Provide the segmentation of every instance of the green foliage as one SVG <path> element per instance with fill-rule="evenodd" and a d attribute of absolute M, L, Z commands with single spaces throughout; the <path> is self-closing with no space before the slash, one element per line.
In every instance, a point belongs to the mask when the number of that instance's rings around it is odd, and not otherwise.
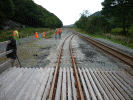
<path fill-rule="evenodd" d="M 12 0 L 1 0 L 0 3 L 0 18 L 3 19 L 7 19 L 8 18 L 9 20 L 14 13 L 14 6 Z"/>
<path fill-rule="evenodd" d="M 120 28 L 114 28 L 116 29 L 112 29 L 111 32 L 111 33 L 118 34 L 124 29 Z"/>
<path fill-rule="evenodd" d="M 103 16 L 100 11 L 98 11 L 90 15 L 91 17 L 98 16 Z"/>
<path fill-rule="evenodd" d="M 26 37 L 28 33 L 28 36 L 34 35 L 35 31 L 36 32 L 40 33 L 39 34 L 44 32 L 42 31 L 46 32 L 51 30 L 47 28 L 22 28 L 18 30 L 20 36 L 22 36 L 22 38 Z M 7 41 L 10 35 L 11 37 L 13 34 L 14 29 L 10 29 L 6 30 L 0 31 L 0 42 Z"/>
<path fill-rule="evenodd" d="M 115 28 L 111 30 L 111 33 L 115 35 L 124 35 L 122 34 L 123 30 L 122 28 L 121 28 Z M 133 27 L 132 27 L 127 30 L 126 31 L 127 33 L 125 34 L 128 34 L 127 37 L 133 37 Z"/>
<path fill-rule="evenodd" d="M 22 24 L 27 26 L 39 28 L 40 27 L 46 27 L 50 28 L 61 27 L 63 26 L 62 22 L 58 17 L 51 13 L 41 6 L 36 4 L 31 0 L 2 0 L 1 2 L 0 0 L 1 10 L 2 8 L 1 12 L 0 12 L 3 19 L 6 17 L 6 18 Z M 51 22 L 51 26 L 45 23 L 47 18 L 49 18 Z"/>
<path fill-rule="evenodd" d="M 45 38 L 49 38 L 50 36 L 54 34 L 54 32 L 49 32 L 49 34 L 47 34 Z"/>
<path fill-rule="evenodd" d="M 95 38 L 100 38 L 107 39 L 116 43 L 118 43 L 131 48 L 133 49 L 133 37 L 127 37 L 118 35 L 106 34 L 88 34 L 88 32 L 83 31 L 80 29 L 76 29 L 74 30 L 84 34 L 88 35 Z"/>
<path fill-rule="evenodd" d="M 101 13 L 107 17 L 107 18 L 114 17 L 116 19 L 117 23 L 121 23 L 122 22 L 121 28 L 122 27 L 123 29 L 123 34 L 126 35 L 126 28 L 129 28 L 132 22 L 133 18 L 132 15 L 133 17 L 133 4 L 132 0 L 104 0 L 104 2 L 102 2 L 103 7 Z"/>
<path fill-rule="evenodd" d="M 91 32 L 89 33 L 103 32 L 110 31 L 108 30 L 109 28 L 109 23 L 105 18 L 101 16 L 102 17 L 95 16 L 94 17 L 90 17 L 88 20 L 88 25 L 86 27 L 86 31 Z"/>
<path fill-rule="evenodd" d="M 114 35 L 110 34 L 104 34 L 105 37 L 110 40 L 116 43 L 118 43 L 124 45 L 133 49 L 133 38 L 132 37 L 128 37 L 119 35 L 114 34 L 116 35 L 112 34 Z M 119 31 L 120 31 L 120 30 L 119 29 Z"/>
<path fill-rule="evenodd" d="M 108 19 L 106 19 L 102 16 L 96 16 L 92 17 L 92 16 L 87 17 L 83 15 L 82 15 L 80 19 L 75 23 L 78 29 L 79 28 L 85 31 L 86 31 L 91 34 L 98 33 L 99 34 L 100 33 L 101 35 L 102 32 L 106 32 L 110 31 L 110 26 L 111 28 L 110 23 L 106 20 Z"/>
<path fill-rule="evenodd" d="M 14 12 L 14 6 L 12 0 L 0 0 L 0 29 L 2 29 L 2 25 L 4 24 L 4 20 L 9 19 L 13 16 Z"/>
<path fill-rule="evenodd" d="M 85 29 L 86 25 L 86 23 L 88 19 L 85 15 L 82 15 L 79 20 L 75 23 L 77 27 L 77 28 L 84 29 Z"/>
<path fill-rule="evenodd" d="M 133 25 L 129 30 L 130 35 L 132 35 L 133 37 Z"/>
<path fill-rule="evenodd" d="M 51 16 L 47 18 L 45 22 L 45 26 L 47 27 L 51 26 L 49 27 L 53 29 L 56 28 L 56 24 L 58 26 L 60 26 L 58 21 L 55 17 Z"/>

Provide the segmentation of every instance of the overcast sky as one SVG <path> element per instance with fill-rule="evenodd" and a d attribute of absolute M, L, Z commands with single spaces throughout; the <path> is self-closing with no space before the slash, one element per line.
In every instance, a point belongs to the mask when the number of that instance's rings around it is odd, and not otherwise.
<path fill-rule="evenodd" d="M 91 13 L 90 14 L 96 13 L 94 12 L 101 11 L 102 9 L 101 1 L 102 2 L 105 0 L 33 0 L 36 4 L 40 5 L 46 9 L 50 12 L 56 15 L 63 23 L 63 25 L 67 25 L 74 24 L 80 17 L 80 13 L 84 12 L 83 11 L 83 10 L 87 10 Z"/>

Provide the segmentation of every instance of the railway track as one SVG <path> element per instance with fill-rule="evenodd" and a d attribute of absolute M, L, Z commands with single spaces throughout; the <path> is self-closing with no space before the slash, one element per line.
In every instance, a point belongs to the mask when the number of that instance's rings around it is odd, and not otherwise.
<path fill-rule="evenodd" d="M 129 55 L 125 54 L 120 51 L 119 51 L 114 48 L 110 47 L 105 44 L 99 42 L 91 38 L 87 37 L 84 36 L 78 33 L 74 32 L 76 34 L 87 41 L 99 48 L 108 53 L 114 56 L 119 59 L 123 62 L 127 64 L 133 68 L 133 57 Z"/>
<path fill-rule="evenodd" d="M 92 99 L 93 100 L 102 100 L 107 99 L 105 100 L 125 99 L 129 99 L 129 100 L 133 98 L 132 94 L 133 94 L 132 88 L 133 90 L 133 88 L 130 82 L 132 81 L 133 81 L 132 79 L 128 78 L 131 81 L 125 80 L 124 81 L 120 74 L 121 73 L 124 78 L 126 74 L 120 70 L 112 69 L 97 69 L 99 68 L 94 69 L 88 68 L 90 69 L 84 68 L 77 68 L 75 62 L 72 51 L 71 44 L 71 40 L 69 43 L 69 46 L 63 46 L 66 48 L 61 48 L 60 54 L 59 53 L 59 58 L 66 58 L 65 60 L 66 62 L 64 63 L 70 63 L 70 54 L 66 52 L 69 52 L 71 53 L 72 63 L 73 61 L 73 69 L 69 70 L 69 68 L 72 68 L 72 66 L 66 66 L 59 64 L 60 62 L 63 63 L 62 59 L 58 60 L 58 64 L 56 64 L 60 66 L 59 76 L 58 79 L 56 78 L 52 85 L 56 87 L 52 88 L 51 89 L 49 100 L 55 99 L 56 100 L 61 100 L 59 99 L 68 100 L 77 99 L 84 100 L 84 99 L 88 100 Z M 69 76 L 75 76 L 75 81 L 71 81 L 70 83 L 70 80 L 74 80 Z M 64 54 L 61 54 L 61 51 L 65 52 L 64 56 Z M 64 45 L 68 45 L 68 43 L 63 43 Z M 75 86 L 73 82 L 76 82 L 76 88 Z M 70 46 L 70 51 L 68 49 Z M 57 75 L 59 73 L 56 73 L 56 77 Z M 75 92 L 73 91 L 77 91 L 77 93 Z M 65 68 L 67 67 L 67 69 Z M 74 71 L 74 75 L 73 73 Z M 54 84 L 55 82 L 55 86 Z M 121 84 L 122 83 L 124 84 Z"/>
<path fill-rule="evenodd" d="M 72 39 L 74 35 L 72 36 L 68 36 L 63 43 L 60 51 L 57 63 L 56 70 L 55 72 L 53 81 L 51 91 L 50 90 L 50 95 L 49 100 L 53 99 L 53 98 L 57 100 L 63 99 L 64 100 L 68 99 L 71 100 L 73 99 L 76 100 L 77 98 L 81 100 L 84 100 L 83 91 L 82 93 L 81 85 L 78 74 L 76 66 L 72 52 L 71 43 L 71 39 Z M 58 83 L 57 88 L 55 92 L 55 88 L 57 81 Z M 59 77 L 57 80 L 58 71 L 59 73 L 60 71 Z M 76 81 L 76 85 L 75 87 L 75 83 Z M 55 93 L 55 98 L 54 96 Z M 67 39 L 68 37 L 68 41 Z M 70 51 L 69 49 L 70 47 Z M 64 59 L 65 57 L 65 61 Z M 60 69 L 59 67 L 60 65 Z M 72 68 L 73 66 L 73 70 Z M 63 75 L 62 73 L 63 71 Z M 74 71 L 74 75 L 73 73 Z M 75 75 L 75 79 L 74 77 Z M 61 88 L 62 86 L 62 90 Z M 68 98 L 67 96 L 68 94 Z"/>
<path fill-rule="evenodd" d="M 71 35 L 66 38 L 61 47 L 56 67 L 42 68 L 15 68 L 17 67 L 12 68 L 8 71 L 3 73 L 0 78 L 0 99 L 3 100 L 78 100 L 76 99 L 83 100 L 132 100 L 133 98 L 133 79 L 131 75 L 130 75 L 126 72 L 120 69 L 104 68 L 92 68 L 80 67 L 80 68 L 76 66 L 71 45 L 71 42 L 74 35 Z"/>

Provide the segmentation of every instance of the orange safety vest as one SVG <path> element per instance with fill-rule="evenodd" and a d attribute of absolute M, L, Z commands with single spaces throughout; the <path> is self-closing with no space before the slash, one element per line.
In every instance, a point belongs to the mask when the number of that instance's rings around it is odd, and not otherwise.
<path fill-rule="evenodd" d="M 35 32 L 35 38 L 38 38 L 38 34 L 39 33 Z"/>
<path fill-rule="evenodd" d="M 59 29 L 55 30 L 55 34 L 58 34 L 58 30 Z"/>
<path fill-rule="evenodd" d="M 63 31 L 59 30 L 57 31 L 60 33 Z"/>
<path fill-rule="evenodd" d="M 13 33 L 13 36 L 17 36 L 16 31 L 16 29 Z"/>
<path fill-rule="evenodd" d="M 45 32 L 43 32 L 43 37 L 45 37 Z"/>
<path fill-rule="evenodd" d="M 58 32 L 55 32 L 55 34 L 58 34 Z"/>

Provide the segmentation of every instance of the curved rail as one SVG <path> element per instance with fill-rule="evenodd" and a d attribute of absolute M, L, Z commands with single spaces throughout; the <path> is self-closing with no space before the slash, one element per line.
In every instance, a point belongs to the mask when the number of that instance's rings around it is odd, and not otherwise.
<path fill-rule="evenodd" d="M 49 99 L 49 100 L 53 100 L 52 99 L 54 95 L 54 91 L 56 84 L 58 73 L 59 69 L 59 65 L 61 56 L 62 49 L 64 44 L 68 37 L 72 36 L 70 34 L 64 41 L 62 44 L 58 58 L 56 67 L 53 80 L 50 92 Z"/>
<path fill-rule="evenodd" d="M 79 96 L 79 100 L 84 100 L 84 98 L 81 86 L 80 80 L 78 74 L 77 68 L 74 58 L 72 51 L 71 45 L 71 41 L 74 35 L 73 35 L 69 43 L 70 48 L 69 46 L 70 49 L 71 55 L 73 66 L 75 78 L 77 84 L 77 88 Z"/>
<path fill-rule="evenodd" d="M 75 63 L 74 58 L 72 54 L 72 49 L 70 43 L 71 45 L 71 41 L 74 35 L 73 34 L 72 38 L 71 38 L 69 43 L 71 55 L 73 66 L 75 78 L 77 85 L 76 83 L 77 87 L 77 90 L 79 91 L 77 91 L 79 96 L 78 99 L 80 100 L 84 100 L 84 98 L 82 90 L 81 85 L 78 74 L 77 68 Z M 55 87 L 57 83 L 58 74 L 59 70 L 59 65 L 62 51 L 63 46 L 68 37 L 72 36 L 70 34 L 64 41 L 62 44 L 58 58 L 57 65 L 55 71 L 53 80 L 52 85 L 49 96 L 49 100 L 52 100 L 54 97 Z"/>
<path fill-rule="evenodd" d="M 2 85 L 1 83 L 0 99 L 19 100 L 24 99 L 24 100 L 28 99 L 33 100 L 48 100 L 46 99 L 53 100 L 84 100 L 119 100 L 117 99 L 124 100 L 133 100 L 133 78 L 123 71 L 124 70 L 113 68 L 109 69 L 103 68 L 88 68 L 87 66 L 83 67 L 77 67 L 75 63 L 71 63 L 76 61 L 74 61 L 74 56 L 72 56 L 71 57 L 72 50 L 68 50 L 71 49 L 71 42 L 70 38 L 74 38 L 71 36 L 63 43 L 60 52 L 62 52 L 62 54 L 60 53 L 58 58 L 58 62 L 56 66 L 57 68 L 50 67 L 48 68 L 17 68 L 15 67 L 6 72 L 3 73 L 0 78 Z M 75 54 L 78 52 L 72 53 L 76 56 Z M 74 69 L 71 68 L 73 67 Z M 77 74 L 74 73 L 79 73 Z"/>
<path fill-rule="evenodd" d="M 114 49 L 114 48 L 109 47 L 106 45 L 99 42 L 88 37 L 86 37 L 78 33 L 74 33 L 76 34 L 87 41 L 91 43 L 97 47 L 101 49 L 114 56 L 121 60 L 132 67 L 133 69 L 133 57 L 130 56 L 123 53 L 119 51 Z"/>

